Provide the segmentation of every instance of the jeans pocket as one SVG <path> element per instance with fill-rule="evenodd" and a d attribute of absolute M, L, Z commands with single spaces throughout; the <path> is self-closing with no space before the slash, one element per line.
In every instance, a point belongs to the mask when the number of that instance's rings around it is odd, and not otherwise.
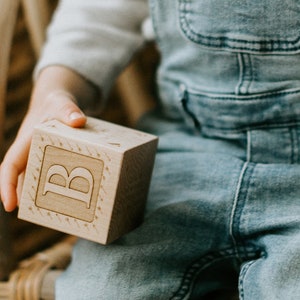
<path fill-rule="evenodd" d="M 211 48 L 232 51 L 269 54 L 276 53 L 295 53 L 300 52 L 300 6 L 297 1 L 291 0 L 273 0 L 271 6 L 269 0 L 248 0 L 244 1 L 226 0 L 178 0 L 179 22 L 182 33 L 191 41 L 200 45 Z"/>

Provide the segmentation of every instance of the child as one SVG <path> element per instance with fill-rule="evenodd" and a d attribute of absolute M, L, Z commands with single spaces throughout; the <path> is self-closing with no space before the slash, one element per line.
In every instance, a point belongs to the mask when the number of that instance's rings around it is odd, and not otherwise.
<path fill-rule="evenodd" d="M 253 0 L 245 1 L 219 0 L 150 0 L 150 13 L 161 57 L 157 78 L 160 105 L 156 111 L 144 117 L 141 128 L 161 136 L 153 175 L 145 220 L 140 227 L 106 247 L 81 239 L 74 248 L 72 264 L 56 283 L 56 299 L 200 299 L 212 291 L 238 287 L 240 299 L 300 299 L 300 267 L 299 263 L 300 235 L 300 56 L 300 12 L 298 3 L 294 0 L 281 1 Z M 18 177 L 25 169 L 33 125 L 55 118 L 71 126 L 84 126 L 86 107 L 94 108 L 99 95 L 105 97 L 113 80 L 144 42 L 140 28 L 148 13 L 147 1 L 139 0 L 61 0 L 48 32 L 48 39 L 36 70 L 36 79 L 29 109 L 15 141 L 7 153 L 1 165 L 1 195 L 6 211 L 12 211 L 19 201 L 16 192 Z"/>

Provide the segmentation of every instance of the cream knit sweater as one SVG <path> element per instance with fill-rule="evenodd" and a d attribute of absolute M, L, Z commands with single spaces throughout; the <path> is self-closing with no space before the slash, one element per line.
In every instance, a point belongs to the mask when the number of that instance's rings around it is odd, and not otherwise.
<path fill-rule="evenodd" d="M 106 95 L 116 77 L 122 69 L 129 61 L 135 51 L 141 47 L 144 41 L 144 37 L 141 30 L 143 22 L 148 17 L 148 5 L 146 0 L 61 0 L 58 7 L 48 28 L 46 41 L 40 58 L 35 70 L 35 79 L 40 71 L 40 70 L 50 65 L 62 65 L 72 69 L 101 88 L 103 94 Z"/>

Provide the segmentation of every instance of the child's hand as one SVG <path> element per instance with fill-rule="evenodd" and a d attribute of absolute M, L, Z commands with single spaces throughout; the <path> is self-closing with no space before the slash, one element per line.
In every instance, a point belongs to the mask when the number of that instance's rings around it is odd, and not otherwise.
<path fill-rule="evenodd" d="M 16 192 L 19 175 L 25 170 L 31 140 L 34 126 L 47 120 L 52 119 L 57 119 L 68 125 L 76 127 L 84 125 L 86 120 L 84 115 L 80 111 L 74 102 L 66 95 L 59 93 L 58 94 L 54 93 L 49 99 L 44 99 L 37 108 L 32 106 L 23 122 L 16 139 L 8 151 L 1 165 L 0 174 L 1 197 L 6 211 L 12 211 L 16 206 L 18 201 Z"/>
<path fill-rule="evenodd" d="M 61 67 L 52 67 L 48 73 L 43 71 L 37 82 L 36 86 L 33 92 L 29 108 L 14 142 L 6 153 L 0 168 L 0 185 L 1 199 L 6 211 L 11 211 L 15 209 L 18 204 L 18 183 L 20 175 L 25 171 L 34 127 L 41 123 L 51 119 L 57 119 L 66 124 L 73 127 L 80 127 L 85 126 L 86 118 L 76 104 L 76 99 L 82 95 L 76 92 L 77 87 L 82 93 L 85 89 L 87 97 L 93 94 L 88 89 L 90 85 L 76 74 L 72 74 L 71 70 L 61 70 Z M 75 93 L 71 93 L 74 84 Z M 67 81 L 71 78 L 71 82 Z M 47 82 L 49 79 L 51 83 Z"/>

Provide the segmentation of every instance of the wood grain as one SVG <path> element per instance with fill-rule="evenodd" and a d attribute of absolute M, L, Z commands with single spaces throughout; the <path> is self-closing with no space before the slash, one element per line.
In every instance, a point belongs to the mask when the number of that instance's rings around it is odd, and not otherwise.
<path fill-rule="evenodd" d="M 55 120 L 50 121 L 36 128 L 31 147 L 29 158 L 19 210 L 19 218 L 104 244 L 109 243 L 136 227 L 142 220 L 150 182 L 158 140 L 156 136 L 122 126 L 89 117 L 86 127 L 82 129 L 70 128 Z"/>

